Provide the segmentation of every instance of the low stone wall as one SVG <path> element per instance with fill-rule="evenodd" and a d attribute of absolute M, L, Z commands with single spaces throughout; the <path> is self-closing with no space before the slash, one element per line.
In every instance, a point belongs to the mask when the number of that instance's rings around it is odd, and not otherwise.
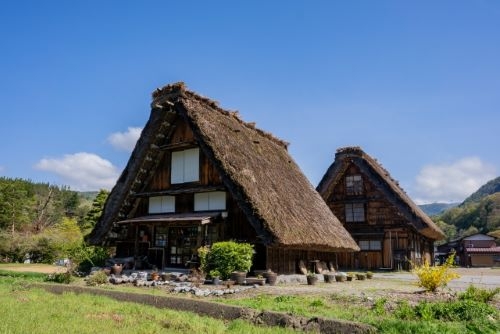
<path fill-rule="evenodd" d="M 375 333 L 376 331 L 374 327 L 364 324 L 341 320 L 318 318 L 320 317 L 309 318 L 270 311 L 261 312 L 253 309 L 228 305 L 206 301 L 199 299 L 191 299 L 168 296 L 156 296 L 145 294 L 139 294 L 116 291 L 105 290 L 97 288 L 72 286 L 56 284 L 35 284 L 36 286 L 44 289 L 52 293 L 60 294 L 67 292 L 91 294 L 109 297 L 121 301 L 140 303 L 160 308 L 167 308 L 176 310 L 193 312 L 200 315 L 226 320 L 243 319 L 252 323 L 260 325 L 287 327 L 302 331 L 310 331 L 322 333 Z"/>

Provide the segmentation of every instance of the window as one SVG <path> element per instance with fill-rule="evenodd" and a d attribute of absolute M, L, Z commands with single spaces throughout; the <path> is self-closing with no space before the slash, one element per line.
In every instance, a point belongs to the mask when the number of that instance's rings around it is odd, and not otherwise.
<path fill-rule="evenodd" d="M 349 195 L 353 195 L 362 194 L 364 190 L 363 187 L 363 181 L 361 175 L 349 175 L 351 176 L 346 176 L 346 194 Z"/>
<path fill-rule="evenodd" d="M 380 240 L 360 240 L 359 243 L 358 243 L 361 250 L 379 250 L 383 249 L 381 247 L 382 244 Z"/>
<path fill-rule="evenodd" d="M 362 203 L 351 203 L 345 205 L 345 214 L 346 222 L 363 222 L 365 221 L 364 208 L 364 204 Z"/>
<path fill-rule="evenodd" d="M 149 200 L 149 211 L 147 211 L 151 214 L 162 213 L 170 213 L 175 212 L 175 196 L 157 196 L 153 197 L 150 197 Z"/>
<path fill-rule="evenodd" d="M 181 151 L 176 151 L 172 152 L 171 163 L 171 183 L 174 184 L 189 182 L 199 181 L 199 148 L 190 149 Z"/>
<path fill-rule="evenodd" d="M 197 211 L 226 210 L 226 192 L 206 192 L 204 193 L 196 193 L 194 196 L 194 210 Z"/>

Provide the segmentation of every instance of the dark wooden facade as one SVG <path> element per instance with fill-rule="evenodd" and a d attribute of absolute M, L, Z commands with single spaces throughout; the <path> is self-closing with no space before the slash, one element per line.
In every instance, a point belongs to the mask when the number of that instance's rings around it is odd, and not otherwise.
<path fill-rule="evenodd" d="M 355 253 L 342 253 L 338 255 L 338 264 L 339 268 L 368 269 L 408 269 L 411 262 L 421 264 L 425 260 L 433 262 L 434 239 L 426 236 L 417 229 L 420 212 L 411 211 L 404 201 L 395 193 L 391 189 L 387 182 L 394 182 L 387 173 L 373 168 L 374 160 L 366 161 L 366 155 L 357 148 L 347 152 L 353 156 L 345 157 L 342 151 L 336 155 L 334 173 L 325 176 L 318 190 L 332 211 L 340 220 L 362 251 Z M 392 183 L 392 188 L 398 185 Z"/>
<path fill-rule="evenodd" d="M 193 134 L 185 122 L 179 120 L 176 124 L 171 143 L 165 144 L 162 148 L 161 161 L 144 192 L 136 194 L 137 201 L 130 218 L 120 223 L 121 232 L 116 242 L 118 257 L 129 256 L 141 257 L 147 255 L 147 260 L 159 268 L 168 267 L 186 267 L 196 259 L 197 249 L 202 246 L 225 240 L 235 240 L 254 244 L 256 249 L 261 251 L 256 253 L 254 262 L 261 265 L 261 268 L 273 267 L 273 263 L 267 263 L 265 247 L 260 245 L 255 232 L 223 184 L 219 174 L 210 161 L 203 153 L 199 150 L 199 181 L 171 184 L 172 152 L 183 150 L 197 148 Z M 195 194 L 219 192 L 225 193 L 225 205 L 214 210 L 195 211 Z M 175 212 L 151 214 L 148 209 L 150 197 L 165 196 L 175 197 Z M 201 221 L 200 217 L 209 219 Z"/>
<path fill-rule="evenodd" d="M 317 260 L 334 261 L 336 252 L 358 250 L 357 245 L 295 163 L 288 153 L 287 143 L 255 127 L 255 124 L 243 122 L 236 113 L 220 109 L 216 103 L 187 90 L 181 82 L 154 91 L 150 118 L 146 124 L 125 168 L 105 203 L 101 217 L 86 240 L 92 245 L 116 245 L 118 257 L 128 256 L 147 260 L 159 267 L 184 267 L 195 262 L 198 247 L 219 241 L 232 240 L 254 244 L 255 253 L 253 269 L 271 269 L 280 273 L 296 273 L 298 262 L 313 263 Z"/>

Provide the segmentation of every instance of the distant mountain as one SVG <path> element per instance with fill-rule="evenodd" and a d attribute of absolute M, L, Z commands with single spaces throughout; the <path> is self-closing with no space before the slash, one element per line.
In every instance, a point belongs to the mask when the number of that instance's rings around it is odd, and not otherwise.
<path fill-rule="evenodd" d="M 500 177 L 498 177 L 488 182 L 467 198 L 464 201 L 460 206 L 473 202 L 479 202 L 483 197 L 494 194 L 495 193 L 500 192 Z"/>
<path fill-rule="evenodd" d="M 428 216 L 432 216 L 440 214 L 444 212 L 446 210 L 457 206 L 461 203 L 430 203 L 432 204 L 427 204 L 419 205 L 419 206 Z"/>
<path fill-rule="evenodd" d="M 488 233 L 492 232 L 497 233 L 500 229 L 500 176 L 488 182 L 467 198 L 464 202 L 457 206 L 446 210 L 432 218 L 445 233 L 449 239 L 451 238 L 467 236 L 476 233 Z"/>

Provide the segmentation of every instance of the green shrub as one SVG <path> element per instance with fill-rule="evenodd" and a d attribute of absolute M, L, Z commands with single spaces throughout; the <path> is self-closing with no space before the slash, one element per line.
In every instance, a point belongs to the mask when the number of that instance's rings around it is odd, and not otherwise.
<path fill-rule="evenodd" d="M 478 288 L 473 285 L 470 285 L 465 292 L 459 294 L 458 299 L 461 300 L 469 300 L 486 303 L 493 300 L 494 297 L 499 293 L 500 293 L 500 288 L 496 288 L 492 290 Z"/>
<path fill-rule="evenodd" d="M 108 283 L 108 277 L 104 271 L 103 270 L 99 270 L 90 275 L 87 279 L 86 284 L 90 286 L 96 286 L 106 284 Z"/>
<path fill-rule="evenodd" d="M 57 283 L 70 284 L 74 279 L 70 272 L 65 272 L 61 273 L 53 273 L 46 276 L 45 281 L 48 282 L 53 282 Z"/>
<path fill-rule="evenodd" d="M 239 243 L 232 241 L 227 241 L 221 242 L 214 243 L 207 253 L 203 254 L 205 250 L 201 250 L 202 255 L 200 258 L 204 272 L 209 272 L 216 269 L 220 274 L 222 279 L 228 279 L 233 271 L 238 271 L 247 272 L 251 269 L 253 255 L 254 251 L 253 246 L 247 243 Z M 200 249 L 197 253 L 200 254 Z"/>
<path fill-rule="evenodd" d="M 415 315 L 423 320 L 429 321 L 432 320 L 455 321 L 478 321 L 486 319 L 489 317 L 498 317 L 498 311 L 493 307 L 484 303 L 471 300 L 457 300 L 459 301 L 447 302 L 438 302 L 432 303 L 425 301 L 421 302 L 414 307 L 414 311 Z M 400 312 L 395 312 L 400 319 Z"/>
<path fill-rule="evenodd" d="M 385 314 L 385 306 L 387 301 L 388 300 L 384 298 L 380 298 L 375 301 L 372 307 L 372 311 L 377 315 L 381 315 Z"/>
<path fill-rule="evenodd" d="M 399 319 L 406 320 L 412 320 L 416 318 L 416 315 L 414 309 L 406 300 L 401 300 L 403 301 L 398 302 L 397 306 L 394 312 L 394 316 Z"/>

